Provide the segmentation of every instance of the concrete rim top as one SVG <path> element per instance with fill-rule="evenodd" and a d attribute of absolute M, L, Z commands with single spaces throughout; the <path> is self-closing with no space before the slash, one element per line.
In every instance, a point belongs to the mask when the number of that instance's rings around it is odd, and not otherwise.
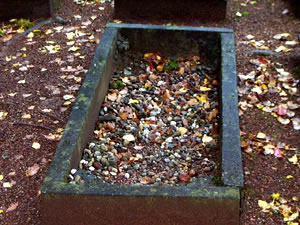
<path fill-rule="evenodd" d="M 115 28 L 142 29 L 154 29 L 173 30 L 193 31 L 211 32 L 220 33 L 231 33 L 235 32 L 233 30 L 228 28 L 210 27 L 202 27 L 188 26 L 184 26 L 170 25 L 172 26 L 164 25 L 154 25 L 136 24 L 116 23 L 108 23 L 106 26 L 106 28 Z"/>

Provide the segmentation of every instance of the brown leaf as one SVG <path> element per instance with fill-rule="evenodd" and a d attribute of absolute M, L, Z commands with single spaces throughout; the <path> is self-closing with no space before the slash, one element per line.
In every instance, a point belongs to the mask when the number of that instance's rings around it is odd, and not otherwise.
<path fill-rule="evenodd" d="M 167 89 L 163 95 L 163 100 L 168 103 L 169 103 L 171 95 L 170 97 L 169 89 L 168 91 Z"/>
<path fill-rule="evenodd" d="M 209 120 L 207 121 L 212 121 L 217 115 L 218 114 L 218 110 L 216 109 L 212 110 L 209 114 L 207 119 Z"/>
<path fill-rule="evenodd" d="M 182 67 L 179 69 L 179 73 L 182 75 L 183 75 L 185 71 L 184 67 Z"/>
<path fill-rule="evenodd" d="M 198 99 L 191 99 L 187 102 L 189 106 L 197 105 L 200 103 L 196 100 Z"/>
<path fill-rule="evenodd" d="M 123 120 L 127 120 L 127 113 L 126 112 L 122 112 L 120 115 L 121 119 Z"/>

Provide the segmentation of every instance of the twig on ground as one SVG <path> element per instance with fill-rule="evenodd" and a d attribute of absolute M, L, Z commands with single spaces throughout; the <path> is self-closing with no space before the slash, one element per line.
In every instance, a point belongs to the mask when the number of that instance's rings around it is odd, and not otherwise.
<path fill-rule="evenodd" d="M 7 102 L 3 101 L 0 101 L 0 105 L 17 105 L 14 103 Z"/>
<path fill-rule="evenodd" d="M 56 131 L 51 128 L 47 127 L 46 127 L 42 125 L 31 124 L 29 123 L 18 122 L 14 122 L 13 125 L 19 125 L 30 126 L 38 128 L 40 128 L 52 131 L 53 132 L 54 132 Z"/>
<path fill-rule="evenodd" d="M 45 112 L 39 109 L 38 110 L 39 112 L 43 114 L 53 118 L 61 122 L 63 122 L 65 121 L 61 119 L 55 115 L 50 113 L 51 112 Z"/>

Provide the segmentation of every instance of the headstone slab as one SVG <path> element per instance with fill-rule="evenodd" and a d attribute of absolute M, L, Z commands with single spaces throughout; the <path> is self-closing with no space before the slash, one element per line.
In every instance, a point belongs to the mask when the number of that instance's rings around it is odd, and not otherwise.
<path fill-rule="evenodd" d="M 28 19 L 33 20 L 41 18 L 47 18 L 53 15 L 61 3 L 62 0 L 1 0 L 0 3 L 0 20 L 7 20 L 15 18 L 24 18 Z"/>
<path fill-rule="evenodd" d="M 138 18 L 149 19 L 171 19 L 178 18 L 185 19 L 189 18 L 194 19 L 201 19 L 201 21 L 212 21 L 221 20 L 226 17 L 226 12 L 227 0 L 150 0 L 115 0 L 115 18 L 122 19 L 127 19 L 125 18 L 134 19 Z"/>
<path fill-rule="evenodd" d="M 108 24 L 104 31 L 89 70 L 77 98 L 62 137 L 50 166 L 42 188 L 41 201 L 42 225 L 63 225 L 67 224 L 78 225 L 86 224 L 93 225 L 113 225 L 117 224 L 144 225 L 194 224 L 209 225 L 239 225 L 240 197 L 240 189 L 243 185 L 243 178 L 242 161 L 240 145 L 237 88 L 237 80 L 235 64 L 234 39 L 233 31 L 229 29 L 215 28 L 178 27 L 128 24 Z M 221 163 L 223 186 L 217 186 L 208 180 L 200 178 L 194 182 L 185 185 L 171 186 L 147 186 L 107 184 L 100 179 L 86 177 L 84 184 L 77 185 L 68 183 L 67 178 L 71 169 L 77 167 L 81 159 L 83 150 L 91 139 L 102 102 L 107 92 L 109 82 L 114 72 L 116 59 L 118 55 L 118 42 L 120 36 L 128 40 L 130 51 L 135 51 L 136 55 L 159 50 L 165 56 L 184 56 L 188 54 L 205 54 L 210 62 L 215 64 L 220 76 L 220 101 L 221 119 L 220 138 L 222 159 Z"/>

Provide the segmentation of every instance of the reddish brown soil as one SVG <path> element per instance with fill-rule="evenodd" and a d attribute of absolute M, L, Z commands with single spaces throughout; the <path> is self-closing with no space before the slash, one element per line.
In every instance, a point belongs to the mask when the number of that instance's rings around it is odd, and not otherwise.
<path fill-rule="evenodd" d="M 84 69 L 88 69 L 96 47 L 97 43 L 83 43 L 80 47 L 80 54 L 87 56 L 83 59 L 75 57 L 74 62 L 60 65 L 50 62 L 60 57 L 65 62 L 69 54 L 64 33 L 57 33 L 51 38 L 43 34 L 39 37 L 32 39 L 37 43 L 30 45 L 26 44 L 27 40 L 23 37 L 8 45 L 0 41 L 0 69 L 0 111 L 8 112 L 7 118 L 0 120 L 0 173 L 5 177 L 0 182 L 0 214 L 0 224 L 6 225 L 35 224 L 40 224 L 39 201 L 40 189 L 48 167 L 54 155 L 57 142 L 48 140 L 43 136 L 65 126 L 68 117 L 71 111 L 71 106 L 63 107 L 63 96 L 67 94 L 75 95 L 78 91 L 75 85 L 83 82 L 76 83 L 73 79 L 62 79 L 62 75 L 75 75 L 71 72 L 61 72 L 60 67 L 81 65 Z M 250 4 L 246 7 L 239 5 L 246 1 L 236 0 L 228 0 L 227 20 L 216 23 L 205 23 L 188 17 L 184 22 L 175 19 L 171 21 L 160 21 L 131 20 L 122 22 L 139 23 L 188 25 L 199 26 L 228 27 L 234 29 L 236 38 L 237 70 L 241 73 L 245 73 L 255 69 L 249 62 L 250 57 L 245 53 L 253 48 L 240 43 L 249 34 L 254 35 L 256 40 L 271 40 L 267 45 L 273 50 L 282 43 L 272 38 L 277 33 L 291 33 L 291 40 L 295 40 L 300 32 L 300 20 L 295 18 L 292 14 L 282 15 L 281 12 L 288 7 L 288 2 L 280 0 L 263 0 L 254 5 Z M 250 157 L 247 153 L 243 153 L 245 176 L 241 214 L 241 224 L 269 224 L 284 224 L 283 220 L 281 215 L 272 215 L 262 212 L 257 203 L 258 199 L 270 201 L 270 194 L 279 192 L 285 199 L 290 199 L 294 196 L 299 196 L 300 185 L 299 172 L 299 165 L 294 165 L 287 161 L 287 157 L 291 157 L 295 152 L 288 152 L 284 158 L 279 160 L 272 156 L 266 156 L 258 153 Z M 299 150 L 300 145 L 298 132 L 294 130 L 291 125 L 282 125 L 273 118 L 260 118 L 258 110 L 250 110 L 240 117 L 242 131 L 254 133 L 263 132 L 275 138 L 277 142 L 284 142 Z M 98 7 L 105 5 L 99 3 L 89 6 L 78 6 L 71 0 L 64 0 L 58 15 L 70 22 L 67 26 L 80 26 L 81 22 L 87 20 L 90 16 L 102 14 L 84 32 L 93 32 L 96 40 L 100 39 L 105 24 L 109 21 L 113 21 L 111 4 L 107 3 L 104 11 L 99 11 Z M 293 72 L 299 56 L 299 48 L 287 53 L 282 53 L 277 59 L 271 59 L 282 63 L 287 71 Z M 61 51 L 52 55 L 39 53 L 38 48 L 45 45 L 45 40 L 52 40 L 61 45 Z M 35 66 L 26 72 L 19 71 L 17 66 L 14 73 L 10 73 L 14 64 L 18 62 L 25 64 L 26 61 Z M 40 169 L 34 176 L 26 176 L 26 171 L 35 164 L 39 164 Z M 59 88 L 61 94 L 55 95 L 46 87 L 50 85 Z M 55 24 L 43 26 L 40 30 L 45 31 L 61 25 Z M 243 12 L 247 11 L 250 15 L 239 18 L 235 16 L 237 11 Z M 56 116 L 48 116 L 40 112 L 40 109 L 52 109 L 51 114 Z M 37 150 L 31 147 L 34 141 L 41 143 L 41 148 Z M 10 55 L 19 56 L 8 63 L 4 57 Z M 15 184 L 10 188 L 3 188 L 3 182 L 9 182 Z M 14 124 L 19 122 L 40 125 L 40 127 Z M 21 119 L 24 113 L 32 115 L 30 119 Z M 9 207 L 17 203 L 17 208 L 7 213 Z M 79 14 L 83 17 L 81 21 L 76 20 L 73 16 Z M 84 78 L 85 72 L 80 72 L 75 76 Z M 27 48 L 26 52 L 27 57 L 23 59 L 23 47 Z M 294 179 L 286 180 L 286 175 L 293 175 Z M 25 99 L 22 94 L 33 94 Z M 47 68 L 47 72 L 41 72 L 41 68 Z M 25 79 L 25 85 L 17 82 Z M 10 93 L 18 93 L 13 97 L 9 96 Z M 36 106 L 33 110 L 27 108 L 31 106 Z"/>

